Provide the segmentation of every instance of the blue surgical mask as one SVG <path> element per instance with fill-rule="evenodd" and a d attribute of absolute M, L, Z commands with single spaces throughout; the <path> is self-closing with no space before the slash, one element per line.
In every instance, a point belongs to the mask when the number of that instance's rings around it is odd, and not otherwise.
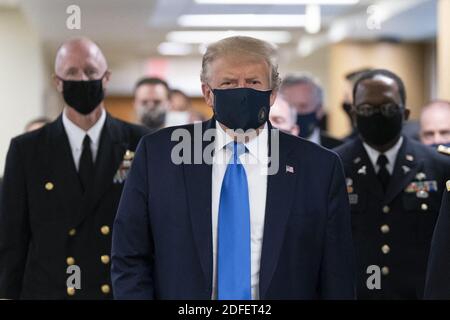
<path fill-rule="evenodd" d="M 271 90 L 265 91 L 256 90 L 251 88 L 234 88 L 230 89 L 216 89 L 212 90 L 214 94 L 214 115 L 217 120 L 228 128 L 234 130 L 241 129 L 245 131 L 249 129 L 257 129 L 267 122 L 269 114 Z"/>
<path fill-rule="evenodd" d="M 297 124 L 299 127 L 300 131 L 299 136 L 303 138 L 308 138 L 313 133 L 314 129 L 318 126 L 318 121 L 315 111 L 310 113 L 304 114 L 297 114 Z"/>

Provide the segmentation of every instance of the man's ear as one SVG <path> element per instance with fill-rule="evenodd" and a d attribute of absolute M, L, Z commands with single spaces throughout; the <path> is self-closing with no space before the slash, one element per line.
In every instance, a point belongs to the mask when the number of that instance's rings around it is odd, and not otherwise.
<path fill-rule="evenodd" d="M 325 113 L 321 104 L 320 106 L 318 106 L 316 113 L 316 117 L 319 121 L 324 117 Z"/>
<path fill-rule="evenodd" d="M 357 127 L 356 124 L 357 123 L 356 118 L 356 112 L 354 104 L 353 103 L 349 112 L 352 126 L 355 128 Z"/>
<path fill-rule="evenodd" d="M 201 85 L 203 96 L 207 105 L 211 107 L 213 107 L 214 103 L 214 95 L 210 88 L 207 84 L 202 83 L 202 87 Z"/>
<path fill-rule="evenodd" d="M 405 107 L 404 114 L 404 119 L 406 122 L 409 118 L 410 114 L 410 109 L 406 108 Z"/>
<path fill-rule="evenodd" d="M 104 75 L 103 79 L 102 80 L 102 85 L 104 89 L 106 88 L 110 80 L 111 75 L 111 71 L 107 70 Z"/>
<path fill-rule="evenodd" d="M 57 74 L 53 74 L 52 77 L 53 82 L 56 89 L 59 93 L 62 93 L 63 91 L 63 82 L 55 75 Z"/>
<path fill-rule="evenodd" d="M 278 93 L 278 91 L 277 90 L 273 90 L 271 93 L 270 98 L 270 107 L 272 107 L 277 97 Z"/>
<path fill-rule="evenodd" d="M 300 128 L 296 123 L 291 130 L 291 134 L 295 136 L 299 136 L 300 132 Z"/>

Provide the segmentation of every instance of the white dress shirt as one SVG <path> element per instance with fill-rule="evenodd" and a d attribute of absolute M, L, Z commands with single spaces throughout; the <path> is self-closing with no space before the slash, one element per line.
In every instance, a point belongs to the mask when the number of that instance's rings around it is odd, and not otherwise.
<path fill-rule="evenodd" d="M 101 132 L 103 127 L 106 120 L 106 111 L 102 108 L 102 113 L 99 119 L 87 132 L 80 128 L 69 119 L 66 114 L 65 109 L 63 112 L 62 119 L 64 128 L 68 137 L 69 142 L 71 149 L 75 166 L 77 171 L 79 167 L 79 163 L 83 149 L 83 141 L 87 133 L 91 140 L 91 149 L 94 163 L 95 162 L 99 147 Z"/>
<path fill-rule="evenodd" d="M 239 158 L 244 167 L 247 177 L 249 196 L 250 219 L 251 235 L 251 283 L 252 299 L 255 300 L 259 299 L 259 279 L 262 244 L 264 228 L 265 212 L 267 188 L 268 156 L 268 126 L 266 124 L 258 136 L 245 143 L 248 153 L 242 154 Z M 216 120 L 216 126 L 217 130 L 215 144 L 212 172 L 212 224 L 213 246 L 213 289 L 212 298 L 216 300 L 217 294 L 217 238 L 218 234 L 217 229 L 221 187 L 227 166 L 232 154 L 225 146 L 233 140 L 220 126 Z"/>
<path fill-rule="evenodd" d="M 307 138 L 307 140 L 315 143 L 319 145 L 321 145 L 320 132 L 320 128 L 318 127 L 316 127 L 313 131 L 311 135 Z"/>
<path fill-rule="evenodd" d="M 400 148 L 401 148 L 403 141 L 403 137 L 400 137 L 400 138 L 394 146 L 387 151 L 383 153 L 387 158 L 388 160 L 386 167 L 390 175 L 392 176 L 394 169 L 395 162 Z M 363 142 L 364 147 L 367 153 L 372 164 L 376 174 L 377 174 L 380 169 L 377 163 L 378 158 L 381 153 L 368 145 L 367 143 Z"/>

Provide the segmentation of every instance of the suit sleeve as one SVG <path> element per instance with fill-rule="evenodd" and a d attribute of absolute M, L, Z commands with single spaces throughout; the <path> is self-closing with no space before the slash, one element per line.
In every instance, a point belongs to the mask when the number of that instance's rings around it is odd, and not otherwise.
<path fill-rule="evenodd" d="M 150 225 L 148 207 L 147 154 L 144 140 L 141 140 L 136 152 L 136 154 L 124 188 L 113 228 L 112 247 L 112 260 L 111 275 L 114 295 L 115 299 L 154 299 L 154 283 L 152 275 L 153 257 L 153 243 Z"/>
<path fill-rule="evenodd" d="M 20 155 L 18 143 L 12 140 L 7 156 L 5 170 L 2 192 L 2 201 L 0 211 L 0 298 L 5 299 L 18 299 L 20 296 L 30 237 L 30 229 L 28 221 L 28 213 L 26 183 L 26 176 L 23 164 L 23 157 Z"/>
<path fill-rule="evenodd" d="M 441 209 L 435 228 L 431 245 L 424 295 L 424 299 L 450 299 L 450 231 L 450 212 L 448 209 L 449 193 L 444 191 L 442 204 L 442 208 L 447 208 L 447 211 Z"/>
<path fill-rule="evenodd" d="M 329 187 L 328 196 L 328 211 L 323 258 L 321 268 L 321 275 L 320 294 L 322 299 L 355 299 L 354 252 L 351 231 L 351 217 L 343 170 L 340 160 L 336 157 L 334 165 L 332 180 Z"/>

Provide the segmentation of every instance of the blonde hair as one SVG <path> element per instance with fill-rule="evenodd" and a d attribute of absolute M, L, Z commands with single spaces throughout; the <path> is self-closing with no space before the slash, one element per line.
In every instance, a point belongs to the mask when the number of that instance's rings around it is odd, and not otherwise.
<path fill-rule="evenodd" d="M 202 62 L 201 79 L 202 83 L 207 83 L 209 75 L 208 73 L 210 64 L 219 57 L 230 55 L 236 55 L 251 58 L 263 59 L 269 66 L 271 74 L 270 79 L 270 85 L 273 90 L 277 90 L 280 83 L 280 79 L 278 71 L 277 56 L 277 48 L 273 45 L 267 42 L 255 38 L 243 36 L 233 36 L 221 40 L 211 44 L 207 47 L 206 53 L 203 56 Z"/>

